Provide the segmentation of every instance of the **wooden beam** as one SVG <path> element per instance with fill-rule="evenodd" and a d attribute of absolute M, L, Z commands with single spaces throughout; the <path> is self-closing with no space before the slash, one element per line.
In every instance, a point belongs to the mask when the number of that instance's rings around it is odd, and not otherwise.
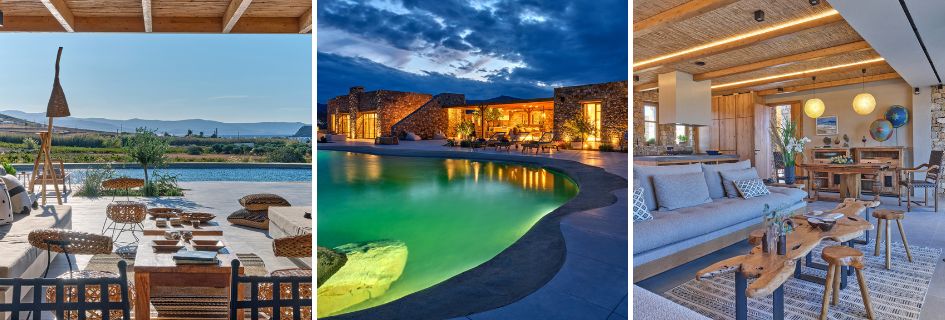
<path fill-rule="evenodd" d="M 811 17 L 800 19 L 772 26 L 752 32 L 733 36 L 722 40 L 712 42 L 695 47 L 637 62 L 634 62 L 633 69 L 634 73 L 657 66 L 669 64 L 692 59 L 699 57 L 713 55 L 734 50 L 766 40 L 813 28 L 819 27 L 842 21 L 843 19 L 834 9 Z"/>
<path fill-rule="evenodd" d="M 70 9 L 64 0 L 40 0 L 62 27 L 66 32 L 75 32 L 75 18 Z"/>
<path fill-rule="evenodd" d="M 694 75 L 693 80 L 698 81 L 717 78 L 734 74 L 743 73 L 756 70 L 787 65 L 802 61 L 806 61 L 839 54 L 864 50 L 871 48 L 867 42 L 863 41 L 858 41 L 832 47 L 781 57 L 771 59 L 752 63 Z"/>
<path fill-rule="evenodd" d="M 714 10 L 729 5 L 739 0 L 692 0 L 662 12 L 633 24 L 634 37 L 647 33 L 651 30 L 663 25 L 677 22 L 701 15 Z"/>
<path fill-rule="evenodd" d="M 145 32 L 149 32 L 149 33 L 153 31 L 152 15 L 151 4 L 151 0 L 142 0 L 142 4 L 143 20 L 144 24 Z"/>
<path fill-rule="evenodd" d="M 834 87 L 853 84 L 858 84 L 862 82 L 872 82 L 893 79 L 897 79 L 901 78 L 897 73 L 893 72 L 862 77 L 856 77 L 813 84 L 802 85 L 782 88 L 782 90 L 776 89 L 772 89 L 762 90 L 757 92 L 758 96 L 763 96 L 795 92 Z"/>
<path fill-rule="evenodd" d="M 231 0 L 224 14 L 223 19 L 223 26 L 222 33 L 228 33 L 233 30 L 236 24 L 251 4 L 252 0 Z"/>
<path fill-rule="evenodd" d="M 310 33 L 312 30 L 312 19 L 313 21 L 312 12 L 312 8 L 309 8 L 303 15 L 299 17 L 299 24 L 300 28 L 299 33 Z"/>
<path fill-rule="evenodd" d="M 202 17 L 192 18 L 170 17 L 153 17 L 153 32 L 170 33 L 220 33 L 223 27 L 222 20 L 218 17 Z M 144 27 L 140 17 L 83 17 L 75 17 L 75 32 L 145 32 Z M 297 34 L 299 30 L 298 18 L 292 17 L 267 18 L 263 17 L 248 17 L 241 19 L 239 24 L 231 30 L 231 33 L 288 33 Z M 0 28 L 0 32 L 60 32 L 64 31 L 57 20 L 50 16 L 5 16 L 4 26 Z"/>
<path fill-rule="evenodd" d="M 877 58 L 858 62 L 808 70 L 758 78 L 738 81 L 713 85 L 711 89 L 716 90 L 743 88 L 795 79 L 803 78 L 826 74 L 848 71 L 887 64 L 883 58 Z"/>
<path fill-rule="evenodd" d="M 645 83 L 636 85 L 634 85 L 633 90 L 637 92 L 641 92 L 653 90 L 658 89 L 658 82 L 654 81 L 654 82 Z"/>

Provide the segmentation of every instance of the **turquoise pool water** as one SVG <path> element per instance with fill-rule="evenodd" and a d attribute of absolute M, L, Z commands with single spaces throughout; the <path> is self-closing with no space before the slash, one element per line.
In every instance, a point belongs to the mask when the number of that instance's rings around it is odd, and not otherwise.
<path fill-rule="evenodd" d="M 511 164 L 453 159 L 380 156 L 336 151 L 317 151 L 318 188 L 317 207 L 317 240 L 319 246 L 334 247 L 347 243 L 391 239 L 404 241 L 408 249 L 408 258 L 403 274 L 385 294 L 339 312 L 344 313 L 376 306 L 429 287 L 491 259 L 518 239 L 538 220 L 576 195 L 578 187 L 564 175 L 540 168 Z"/>

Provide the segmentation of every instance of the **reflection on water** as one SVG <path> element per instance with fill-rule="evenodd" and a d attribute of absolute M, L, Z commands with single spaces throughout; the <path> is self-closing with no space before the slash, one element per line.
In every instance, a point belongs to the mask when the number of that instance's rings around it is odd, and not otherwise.
<path fill-rule="evenodd" d="M 578 191 L 577 186 L 566 176 L 545 169 L 514 164 L 453 159 L 379 156 L 344 152 L 317 151 L 318 182 L 317 219 L 318 246 L 335 247 L 348 243 L 389 239 L 404 241 L 409 252 L 403 274 L 386 293 L 343 311 L 350 312 L 382 304 L 429 287 L 489 260 L 517 240 L 542 217 L 571 199 Z"/>

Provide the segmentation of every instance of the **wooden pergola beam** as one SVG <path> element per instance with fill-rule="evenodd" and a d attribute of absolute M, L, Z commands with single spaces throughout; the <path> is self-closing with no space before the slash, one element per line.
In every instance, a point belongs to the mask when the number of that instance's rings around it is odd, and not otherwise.
<path fill-rule="evenodd" d="M 796 20 L 773 26 L 750 33 L 738 35 L 718 41 L 711 42 L 703 45 L 663 55 L 642 61 L 634 62 L 633 69 L 634 73 L 657 66 L 665 65 L 693 59 L 699 57 L 713 55 L 734 50 L 766 40 L 809 29 L 824 26 L 844 20 L 834 9 L 827 12 L 811 17 Z"/>
<path fill-rule="evenodd" d="M 145 31 L 149 33 L 153 31 L 152 11 L 151 8 L 151 0 L 142 0 L 142 7 L 143 19 Z"/>
<path fill-rule="evenodd" d="M 220 33 L 223 27 L 222 20 L 218 17 L 152 17 L 153 32 L 176 33 Z M 140 17 L 81 17 L 75 17 L 75 32 L 146 32 Z M 297 17 L 247 17 L 240 19 L 241 23 L 232 29 L 230 33 L 297 33 L 300 29 Z M 48 16 L 4 16 L 4 26 L 0 28 L 0 32 L 61 32 L 62 28 L 55 18 Z"/>
<path fill-rule="evenodd" d="M 658 82 L 653 82 L 645 83 L 637 85 L 634 85 L 633 90 L 637 92 L 641 92 L 653 90 L 658 89 Z"/>
<path fill-rule="evenodd" d="M 300 28 L 299 33 L 308 33 L 312 31 L 313 13 L 310 7 L 303 15 L 299 17 L 299 24 Z"/>
<path fill-rule="evenodd" d="M 52 16 L 61 26 L 66 32 L 75 32 L 75 17 L 64 0 L 40 0 L 49 11 Z"/>
<path fill-rule="evenodd" d="M 758 96 L 763 96 L 788 93 L 841 86 L 853 84 L 857 84 L 863 82 L 872 82 L 893 79 L 897 79 L 901 78 L 898 73 L 892 72 L 862 77 L 855 77 L 844 79 L 811 84 L 787 87 L 780 89 L 772 89 L 762 90 L 757 92 Z"/>
<path fill-rule="evenodd" d="M 237 23 L 248 8 L 253 0 L 231 0 L 224 14 L 223 19 L 223 25 L 222 32 L 227 33 L 231 32 Z"/>
<path fill-rule="evenodd" d="M 887 64 L 882 58 L 878 58 L 859 62 L 828 67 L 789 73 L 778 75 L 720 84 L 716 84 L 712 86 L 712 90 L 737 90 L 737 89 L 773 83 L 782 82 L 787 80 L 805 78 L 820 75 L 848 71 L 883 65 Z"/>
<path fill-rule="evenodd" d="M 832 47 L 786 56 L 771 59 L 708 72 L 693 75 L 693 79 L 697 81 L 722 77 L 730 75 L 792 64 L 798 62 L 812 60 L 828 56 L 836 55 L 844 53 L 866 50 L 871 48 L 866 41 L 858 41 Z"/>
<path fill-rule="evenodd" d="M 685 20 L 714 10 L 729 5 L 739 0 L 694 0 L 682 4 L 635 23 L 633 25 L 634 36 L 638 36 L 646 33 L 660 26 Z"/>

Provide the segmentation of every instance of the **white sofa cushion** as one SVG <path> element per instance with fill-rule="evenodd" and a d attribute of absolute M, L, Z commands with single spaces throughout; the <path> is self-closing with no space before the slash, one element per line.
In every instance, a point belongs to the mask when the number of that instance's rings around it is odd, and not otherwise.
<path fill-rule="evenodd" d="M 654 188 L 659 206 L 659 210 L 671 210 L 703 204 L 712 201 L 709 195 L 709 191 L 705 180 L 705 176 L 700 172 L 695 172 L 691 173 L 686 173 L 666 175 L 658 175 L 653 177 Z"/>
<path fill-rule="evenodd" d="M 658 208 L 652 181 L 652 177 L 655 175 L 684 173 L 697 172 L 701 172 L 702 169 L 700 164 L 691 164 L 687 165 L 655 166 L 643 166 L 637 165 L 633 166 L 633 187 L 644 187 L 644 199 L 648 209 L 652 211 Z"/>
<path fill-rule="evenodd" d="M 705 179 L 712 199 L 717 199 L 725 197 L 725 190 L 722 184 L 722 179 L 720 173 L 722 171 L 727 171 L 751 168 L 751 164 L 749 160 L 745 160 L 733 163 L 713 164 L 702 164 L 702 169 L 705 175 Z"/>

